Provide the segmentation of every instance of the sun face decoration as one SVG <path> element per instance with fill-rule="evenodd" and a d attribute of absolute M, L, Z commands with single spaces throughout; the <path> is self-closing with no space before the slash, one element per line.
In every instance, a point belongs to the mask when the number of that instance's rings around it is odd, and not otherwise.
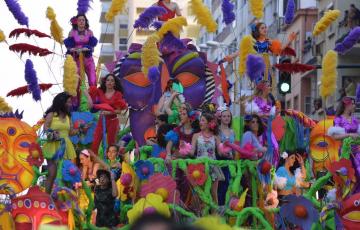
<path fill-rule="evenodd" d="M 321 121 L 312 129 L 310 136 L 310 155 L 314 162 L 314 167 L 313 169 L 315 173 L 321 171 L 326 170 L 330 165 L 330 163 L 338 160 L 338 151 L 342 142 L 337 141 L 331 137 L 327 135 L 328 129 L 333 126 L 333 118 L 329 118 Z"/>
<path fill-rule="evenodd" d="M 21 192 L 30 186 L 34 173 L 31 166 L 27 161 L 29 154 L 29 148 L 31 144 L 36 142 L 36 138 L 37 136 L 34 129 L 24 122 L 17 118 L 13 117 L 9 117 L 5 118 L 0 118 L 0 180 L 7 184 L 17 193 Z"/>

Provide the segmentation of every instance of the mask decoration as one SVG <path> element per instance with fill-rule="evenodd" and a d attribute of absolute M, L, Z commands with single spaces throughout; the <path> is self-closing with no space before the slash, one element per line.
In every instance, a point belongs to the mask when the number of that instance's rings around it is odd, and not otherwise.
<path fill-rule="evenodd" d="M 15 229 L 22 230 L 28 229 L 37 230 L 41 224 L 62 225 L 62 219 L 57 210 L 50 196 L 46 192 L 41 191 L 39 187 L 35 186 L 36 187 L 31 187 L 26 195 L 20 196 L 12 199 L 12 214 L 15 224 Z"/>
<path fill-rule="evenodd" d="M 348 198 L 348 199 L 343 201 L 340 206 L 341 208 L 339 212 L 340 217 L 343 224 L 344 229 L 359 229 L 360 215 L 360 193 L 356 193 Z"/>
<path fill-rule="evenodd" d="M 178 79 L 184 88 L 183 94 L 186 101 L 191 104 L 193 108 L 197 108 L 203 104 L 212 100 L 215 93 L 214 68 L 208 67 L 205 55 L 197 51 L 195 47 L 187 44 L 189 40 L 182 41 L 176 38 L 169 32 L 160 43 L 160 50 L 164 63 L 160 65 L 161 78 L 155 82 L 151 82 L 141 71 L 141 44 L 132 44 L 129 49 L 129 54 L 120 60 L 117 64 L 114 71 L 115 76 L 119 78 L 122 85 L 124 97 L 130 108 L 130 123 L 131 131 L 136 141 L 140 146 L 145 144 L 144 133 L 150 128 L 155 125 L 154 122 L 155 118 L 151 107 L 148 103 L 153 100 L 157 103 L 160 98 L 162 93 L 161 89 L 163 84 L 169 79 Z M 155 94 L 152 94 L 153 86 L 157 89 Z"/>
<path fill-rule="evenodd" d="M 333 126 L 333 118 L 328 118 L 325 120 L 323 120 L 317 123 L 310 133 L 310 155 L 314 162 L 313 166 L 313 170 L 316 176 L 316 172 L 325 171 L 330 167 L 331 162 L 338 161 L 338 153 L 341 143 L 342 142 L 337 141 L 331 137 L 327 135 L 328 129 Z"/>
<path fill-rule="evenodd" d="M 0 179 L 1 183 L 5 183 L 14 190 L 16 194 L 30 187 L 34 174 L 31 165 L 27 162 L 27 158 L 29 155 L 29 149 L 30 145 L 36 142 L 37 137 L 36 130 L 21 120 L 23 114 L 19 114 L 17 111 L 14 113 L 5 114 L 0 117 Z"/>

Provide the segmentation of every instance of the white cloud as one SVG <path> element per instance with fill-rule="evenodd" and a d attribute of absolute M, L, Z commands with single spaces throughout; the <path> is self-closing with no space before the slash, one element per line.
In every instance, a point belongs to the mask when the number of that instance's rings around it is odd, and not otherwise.
<path fill-rule="evenodd" d="M 24 54 L 21 59 L 14 52 L 10 51 L 8 45 L 4 43 L 0 43 L 0 96 L 4 98 L 14 109 L 24 110 L 24 121 L 32 125 L 36 123 L 43 115 L 43 110 L 46 110 L 51 104 L 54 95 L 62 91 L 62 82 L 63 64 L 64 58 L 61 54 L 67 52 L 64 45 L 61 50 L 59 43 L 54 44 L 53 40 L 46 38 L 28 37 L 21 35 L 18 39 L 12 38 L 7 38 L 9 45 L 21 42 L 29 43 L 55 52 L 57 54 L 45 57 L 31 56 Z M 77 15 L 77 0 L 19 0 L 18 2 L 26 16 L 29 18 L 29 28 L 38 30 L 50 35 L 50 22 L 46 17 L 46 10 L 48 6 L 52 7 L 55 11 L 57 20 L 64 31 L 64 36 L 66 37 L 71 28 L 69 21 L 71 17 Z M 24 62 L 29 58 L 32 60 L 40 83 L 60 83 L 60 85 L 55 85 L 47 92 L 43 94 L 41 102 L 35 102 L 29 94 L 19 98 L 13 98 L 5 97 L 7 93 L 11 90 L 26 84 L 24 77 Z M 0 13 L 2 20 L 0 20 L 0 29 L 8 36 L 12 29 L 24 27 L 19 25 L 8 9 L 4 1 L 0 2 Z M 90 24 L 90 28 L 98 38 L 100 34 L 100 25 L 99 21 L 101 10 L 101 5 L 100 1 L 94 0 L 91 4 L 92 7 L 87 14 Z M 94 53 L 95 57 L 99 55 L 100 45 L 98 45 Z M 95 58 L 95 63 L 96 65 L 97 59 Z"/>

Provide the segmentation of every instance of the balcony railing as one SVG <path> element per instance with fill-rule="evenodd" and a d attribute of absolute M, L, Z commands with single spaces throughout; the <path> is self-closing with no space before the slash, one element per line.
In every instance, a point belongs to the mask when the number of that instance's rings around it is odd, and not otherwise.
<path fill-rule="evenodd" d="M 231 33 L 232 29 L 231 28 L 232 25 L 230 25 L 226 27 L 222 30 L 222 32 L 218 34 L 215 38 L 215 41 L 219 42 L 223 42 Z"/>

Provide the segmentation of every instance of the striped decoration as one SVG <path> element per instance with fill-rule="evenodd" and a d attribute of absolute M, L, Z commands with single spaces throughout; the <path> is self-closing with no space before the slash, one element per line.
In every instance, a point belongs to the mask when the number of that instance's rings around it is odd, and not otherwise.
<path fill-rule="evenodd" d="M 213 97 L 215 92 L 215 82 L 214 77 L 211 70 L 210 70 L 208 66 L 205 66 L 206 84 L 206 91 L 204 101 L 202 104 L 203 105 L 209 103 L 211 103 Z"/>

